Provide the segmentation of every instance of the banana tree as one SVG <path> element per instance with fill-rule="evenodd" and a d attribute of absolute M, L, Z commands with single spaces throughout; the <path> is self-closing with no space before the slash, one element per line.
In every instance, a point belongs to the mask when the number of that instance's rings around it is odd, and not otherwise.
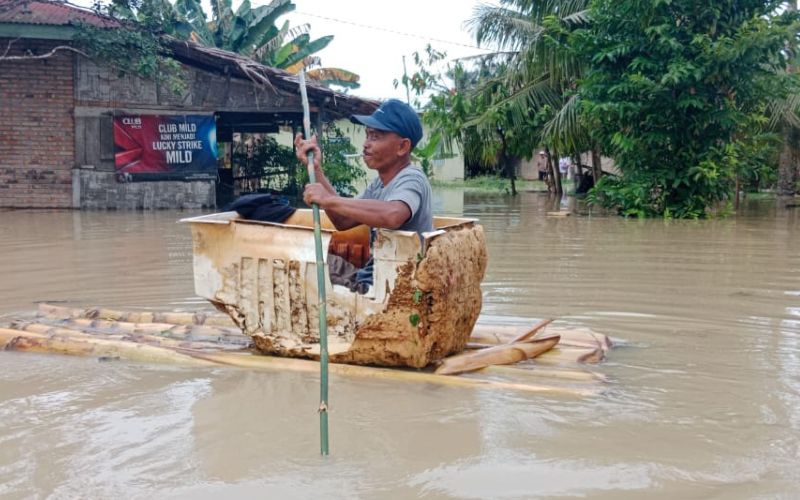
<path fill-rule="evenodd" d="M 289 0 L 273 0 L 267 5 L 252 8 L 250 0 L 244 0 L 237 9 L 233 11 L 231 0 L 211 0 L 212 15 L 209 21 L 199 0 L 176 0 L 174 7 L 180 18 L 174 30 L 179 37 L 241 54 L 269 66 L 296 72 L 303 67 L 318 62 L 313 56 L 333 41 L 333 36 L 327 36 L 311 39 L 309 23 L 290 28 L 288 20 L 277 27 L 278 18 L 294 10 L 296 6 Z M 351 88 L 358 87 L 358 75 L 341 70 L 338 76 L 331 72 L 336 68 L 329 68 L 329 72 L 320 74 L 320 80 Z"/>

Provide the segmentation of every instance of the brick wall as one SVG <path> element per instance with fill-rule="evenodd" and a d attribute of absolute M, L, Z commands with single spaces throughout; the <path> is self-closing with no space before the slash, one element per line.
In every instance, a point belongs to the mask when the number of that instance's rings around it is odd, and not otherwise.
<path fill-rule="evenodd" d="M 76 202 L 84 209 L 105 209 L 128 210 L 153 209 L 189 209 L 214 208 L 216 204 L 215 182 L 211 180 L 205 181 L 167 181 L 118 183 L 116 173 L 91 170 L 76 169 L 74 176 Z"/>
<path fill-rule="evenodd" d="M 73 54 L 68 51 L 60 51 L 48 59 L 13 62 L 0 62 L 0 207 L 41 208 L 72 208 L 72 168 L 74 164 L 73 81 Z M 45 53 L 61 43 L 54 41 L 20 39 L 14 43 L 7 55 L 19 55 L 31 51 L 36 54 Z M 0 38 L 0 55 L 6 50 L 9 40 Z"/>

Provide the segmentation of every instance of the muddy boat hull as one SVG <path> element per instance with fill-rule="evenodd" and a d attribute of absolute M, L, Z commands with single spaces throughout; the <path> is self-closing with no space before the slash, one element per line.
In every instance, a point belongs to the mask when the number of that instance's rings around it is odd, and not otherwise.
<path fill-rule="evenodd" d="M 435 218 L 435 231 L 421 235 L 413 232 L 378 230 L 373 244 L 374 286 L 364 295 L 331 283 L 326 264 L 326 285 L 329 354 L 332 362 L 389 366 L 422 367 L 464 349 L 481 309 L 481 284 L 487 260 L 484 232 L 474 219 Z M 319 355 L 319 317 L 316 261 L 310 211 L 300 210 L 283 224 L 243 220 L 232 212 L 185 219 L 192 229 L 196 292 L 230 316 L 261 352 L 275 355 L 316 359 Z M 360 254 L 368 246 L 368 232 L 364 226 L 344 233 L 335 231 L 323 216 L 323 248 L 339 249 L 338 254 Z"/>

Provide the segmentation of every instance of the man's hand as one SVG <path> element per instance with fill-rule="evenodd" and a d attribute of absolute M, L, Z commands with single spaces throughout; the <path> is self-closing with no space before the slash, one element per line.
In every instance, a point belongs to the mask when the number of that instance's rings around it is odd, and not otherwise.
<path fill-rule="evenodd" d="M 305 203 L 310 206 L 315 203 L 319 206 L 324 208 L 329 201 L 337 195 L 331 194 L 321 183 L 312 183 L 306 185 L 304 190 L 303 197 Z"/>
<path fill-rule="evenodd" d="M 294 143 L 296 150 L 296 155 L 299 161 L 308 168 L 308 158 L 307 156 L 309 152 L 313 152 L 314 156 L 314 169 L 318 172 L 321 168 L 322 158 L 322 154 L 318 144 L 316 135 L 312 135 L 311 139 L 304 140 L 302 134 L 298 133 L 295 137 Z"/>

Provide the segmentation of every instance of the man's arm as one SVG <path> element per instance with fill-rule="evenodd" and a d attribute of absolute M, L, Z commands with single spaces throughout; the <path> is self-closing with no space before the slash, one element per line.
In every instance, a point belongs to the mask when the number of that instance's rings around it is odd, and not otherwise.
<path fill-rule="evenodd" d="M 371 199 L 363 199 L 345 198 L 329 192 L 323 185 L 317 183 L 307 185 L 304 192 L 304 200 L 307 204 L 316 203 L 325 210 L 328 216 L 338 230 L 346 230 L 361 224 L 365 224 L 371 227 L 377 227 L 391 229 L 396 229 L 403 225 L 412 215 L 411 209 L 403 201 L 386 201 Z"/>
<path fill-rule="evenodd" d="M 403 201 L 387 201 L 368 199 L 355 199 L 336 196 L 331 198 L 324 207 L 327 214 L 336 214 L 336 216 L 352 223 L 348 228 L 362 223 L 372 227 L 391 229 L 398 229 L 411 217 L 412 213 L 408 206 Z"/>

